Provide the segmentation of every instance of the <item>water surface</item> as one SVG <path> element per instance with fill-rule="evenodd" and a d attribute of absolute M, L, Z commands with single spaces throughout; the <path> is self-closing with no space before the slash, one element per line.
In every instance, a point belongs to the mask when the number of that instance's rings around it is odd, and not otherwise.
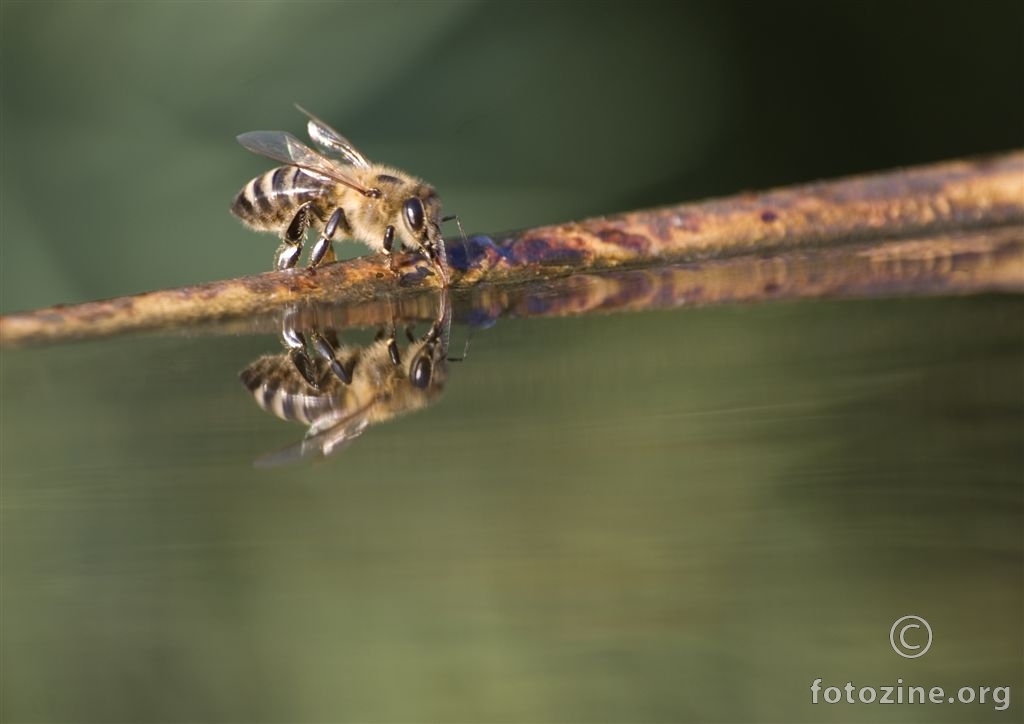
<path fill-rule="evenodd" d="M 318 462 L 264 469 L 252 460 L 301 439 L 303 428 L 263 412 L 237 379 L 237 372 L 261 354 L 281 351 L 274 335 L 148 335 L 3 352 L 3 719 L 9 721 L 1007 721 L 1020 717 L 1019 702 L 999 713 L 990 705 L 811 705 L 809 684 L 839 685 L 1010 686 L 1019 699 L 1022 680 L 1022 317 L 1024 302 L 1012 296 L 963 299 L 794 303 L 550 319 L 505 319 L 475 332 L 468 360 L 450 365 L 442 396 L 426 409 L 369 428 L 343 452 Z M 936 636 L 927 656 L 906 661 L 889 648 L 889 626 L 906 613 L 927 618 Z M 460 348 L 467 329 L 455 326 L 453 348 Z M 344 334 L 369 343 L 373 330 Z"/>

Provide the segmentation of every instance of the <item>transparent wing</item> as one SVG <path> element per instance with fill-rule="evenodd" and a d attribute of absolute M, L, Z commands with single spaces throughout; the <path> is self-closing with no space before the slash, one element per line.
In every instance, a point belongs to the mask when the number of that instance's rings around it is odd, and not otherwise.
<path fill-rule="evenodd" d="M 370 405 L 366 405 L 353 413 L 333 418 L 311 426 L 304 439 L 300 442 L 283 449 L 262 456 L 255 461 L 255 467 L 274 467 L 296 463 L 309 458 L 323 458 L 343 450 L 369 426 L 367 412 Z"/>
<path fill-rule="evenodd" d="M 368 168 L 371 163 L 341 134 L 298 104 L 294 106 L 309 119 L 307 123 L 307 130 L 312 140 L 319 146 L 325 150 L 339 154 L 347 162 L 357 167 Z"/>
<path fill-rule="evenodd" d="M 281 131 L 255 131 L 242 134 L 237 137 L 238 142 L 251 152 L 322 175 L 365 194 L 370 194 L 369 190 L 348 175 L 335 163 L 309 148 L 291 134 Z"/>

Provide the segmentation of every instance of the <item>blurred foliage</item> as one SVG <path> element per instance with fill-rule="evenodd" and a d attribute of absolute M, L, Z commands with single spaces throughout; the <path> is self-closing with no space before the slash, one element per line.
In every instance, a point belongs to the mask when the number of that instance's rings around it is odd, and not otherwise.
<path fill-rule="evenodd" d="M 851 3 L 530 4 L 266 2 L 197 3 L 5 2 L 2 6 L 2 288 L 0 312 L 238 276 L 270 268 L 275 241 L 244 229 L 226 210 L 236 190 L 270 164 L 240 149 L 234 135 L 253 129 L 303 130 L 292 102 L 300 102 L 348 134 L 371 158 L 404 168 L 433 182 L 469 230 L 492 232 L 719 194 L 1015 147 L 1024 139 L 1024 99 L 1019 92 L 1024 11 L 1018 2 Z"/>

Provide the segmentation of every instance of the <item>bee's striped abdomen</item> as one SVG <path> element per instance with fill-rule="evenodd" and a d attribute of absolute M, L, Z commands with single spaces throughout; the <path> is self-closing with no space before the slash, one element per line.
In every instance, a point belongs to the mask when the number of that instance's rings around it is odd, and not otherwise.
<path fill-rule="evenodd" d="M 330 412 L 337 404 L 334 398 L 345 392 L 338 382 L 326 378 L 324 387 L 319 391 L 311 389 L 300 375 L 287 355 L 269 355 L 260 358 L 244 369 L 239 375 L 241 381 L 262 408 L 284 420 L 298 422 L 308 426 Z M 320 373 L 325 372 L 325 364 L 316 364 Z"/>
<path fill-rule="evenodd" d="M 279 231 L 290 222 L 301 205 L 323 195 L 325 189 L 324 180 L 295 166 L 281 166 L 254 178 L 242 188 L 233 201 L 231 208 L 232 213 L 256 229 Z"/>

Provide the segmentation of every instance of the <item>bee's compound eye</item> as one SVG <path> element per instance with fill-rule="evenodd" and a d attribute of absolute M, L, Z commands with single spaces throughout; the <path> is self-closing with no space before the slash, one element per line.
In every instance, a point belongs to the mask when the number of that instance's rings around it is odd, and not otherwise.
<path fill-rule="evenodd" d="M 432 373 L 432 366 L 430 358 L 425 356 L 419 356 L 413 363 L 411 371 L 411 381 L 414 387 L 420 389 L 424 389 L 429 385 Z"/>
<path fill-rule="evenodd" d="M 419 232 L 422 228 L 424 223 L 424 211 L 422 203 L 420 199 L 412 196 L 403 203 L 403 210 L 406 222 L 411 230 Z"/>

